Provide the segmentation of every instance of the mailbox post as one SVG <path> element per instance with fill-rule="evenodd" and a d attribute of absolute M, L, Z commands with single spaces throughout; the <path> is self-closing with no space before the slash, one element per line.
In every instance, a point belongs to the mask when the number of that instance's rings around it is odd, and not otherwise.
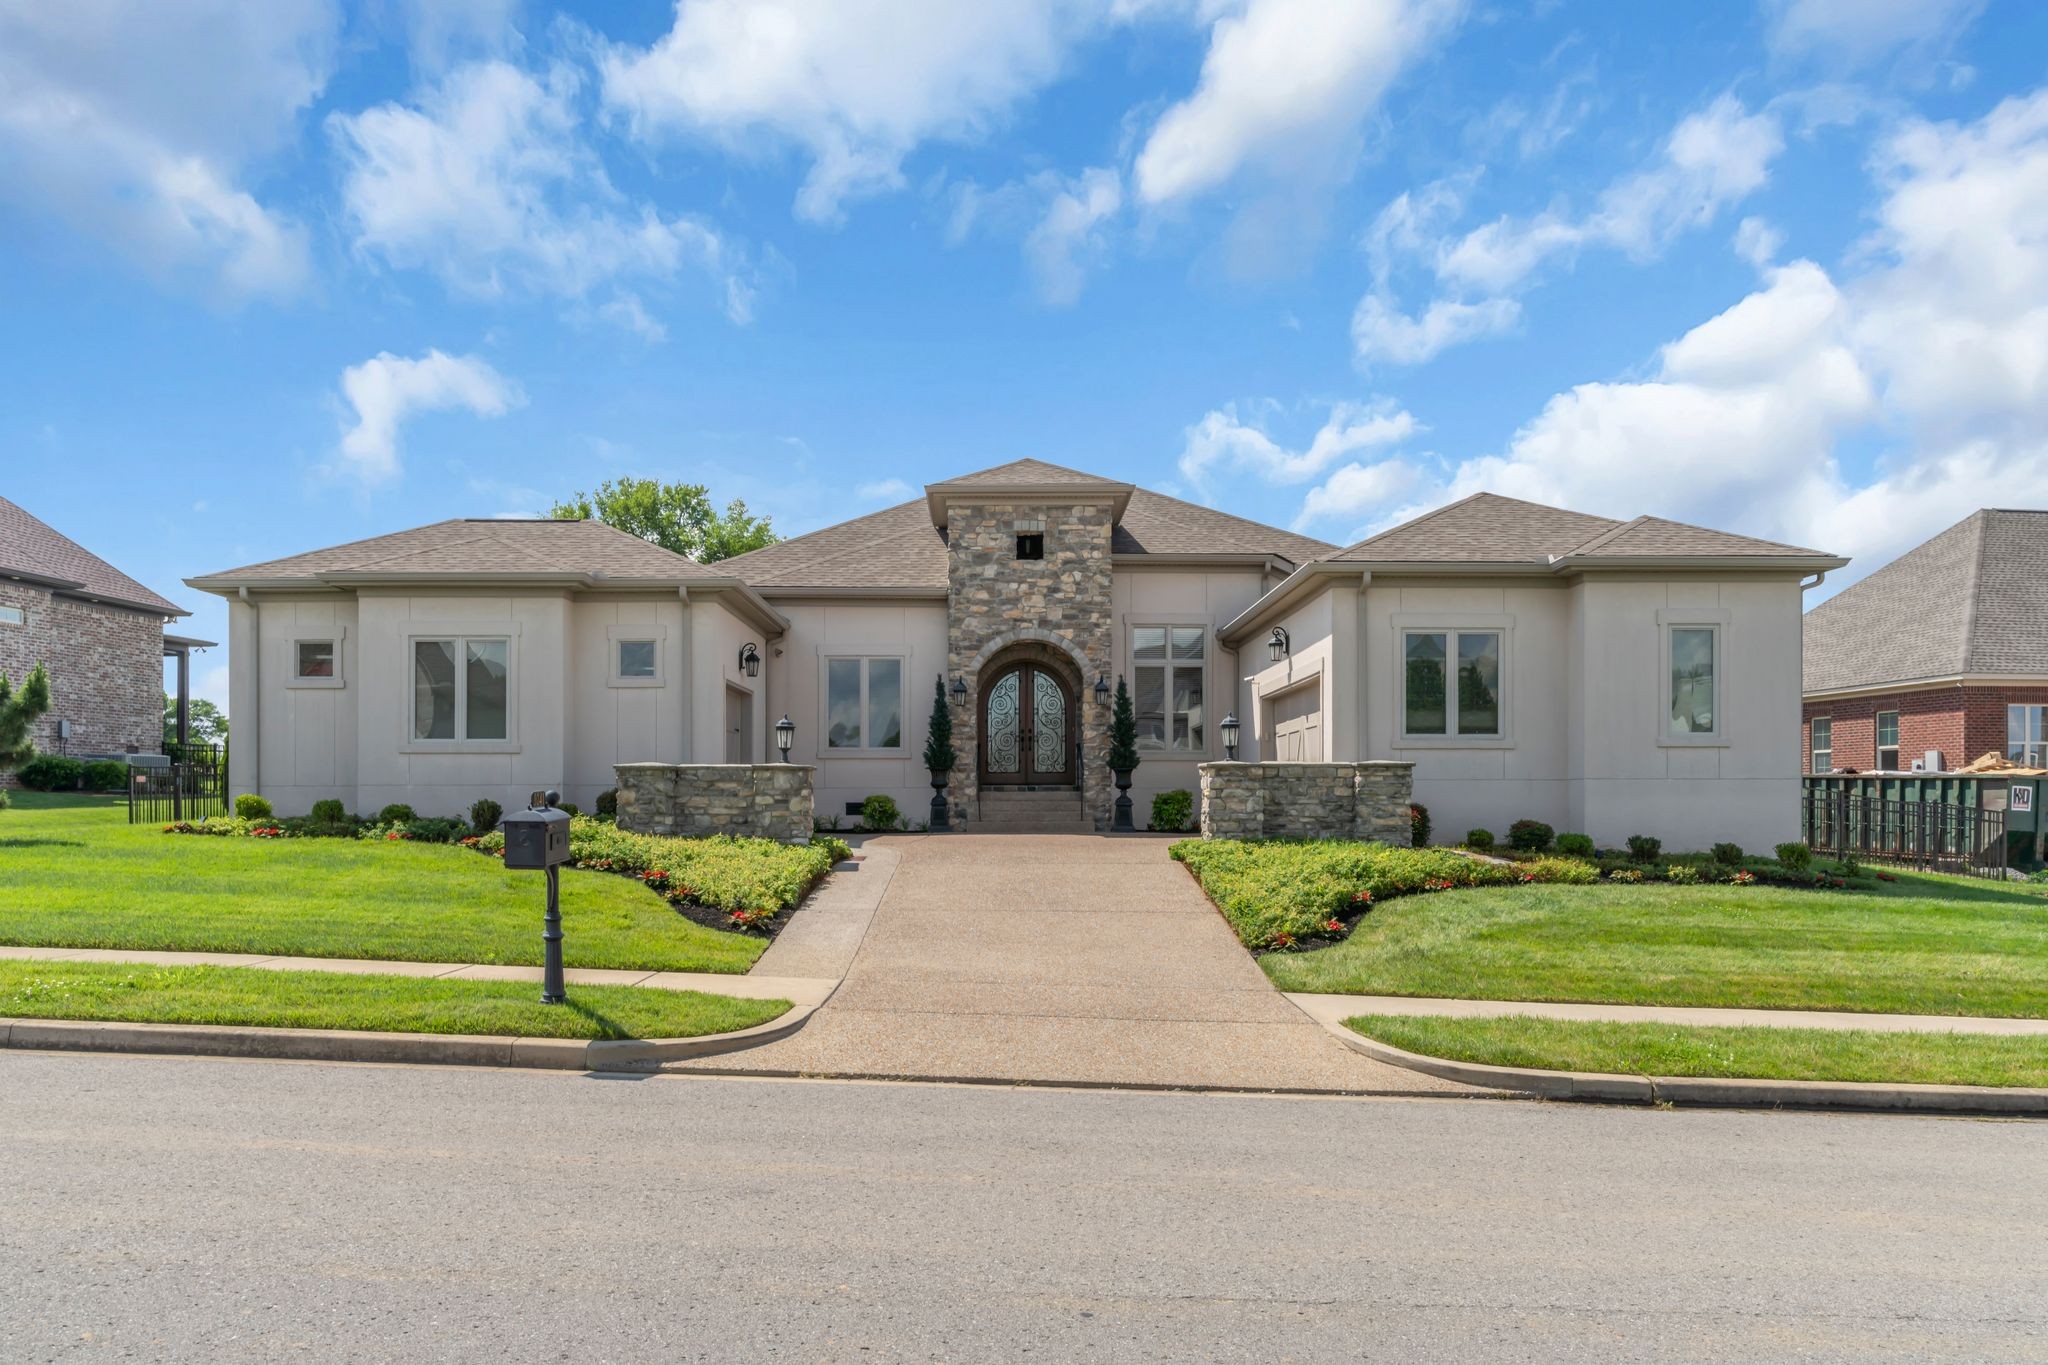
<path fill-rule="evenodd" d="M 566 1002 L 559 903 L 559 867 L 570 859 L 569 814 L 556 808 L 560 796 L 555 791 L 533 792 L 528 809 L 505 816 L 501 822 L 504 839 L 504 865 L 508 868 L 546 871 L 546 908 L 544 922 L 544 974 L 542 1004 Z"/>

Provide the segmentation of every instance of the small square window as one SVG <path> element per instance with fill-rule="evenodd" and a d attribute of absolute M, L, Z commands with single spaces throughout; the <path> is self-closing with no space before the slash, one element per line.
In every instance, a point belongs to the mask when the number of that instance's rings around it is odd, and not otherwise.
<path fill-rule="evenodd" d="M 296 677 L 300 679 L 330 679 L 336 676 L 335 642 L 331 640 L 301 640 L 296 642 Z"/>
<path fill-rule="evenodd" d="M 1016 536 L 1016 558 L 1020 560 L 1043 560 L 1044 538 L 1042 533 L 1030 533 Z"/>
<path fill-rule="evenodd" d="M 0 606 L 0 625 L 24 625 L 26 621 L 26 613 L 23 608 L 9 606 Z"/>
<path fill-rule="evenodd" d="M 653 640 L 620 640 L 618 644 L 618 676 L 622 679 L 652 679 L 656 677 L 656 646 Z"/>

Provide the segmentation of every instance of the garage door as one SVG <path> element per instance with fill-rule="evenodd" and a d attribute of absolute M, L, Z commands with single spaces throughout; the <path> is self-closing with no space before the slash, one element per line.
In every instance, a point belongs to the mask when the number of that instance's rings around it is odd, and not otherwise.
<path fill-rule="evenodd" d="M 1267 703 L 1276 760 L 1286 762 L 1314 762 L 1323 760 L 1323 742 L 1320 679 L 1273 695 Z"/>

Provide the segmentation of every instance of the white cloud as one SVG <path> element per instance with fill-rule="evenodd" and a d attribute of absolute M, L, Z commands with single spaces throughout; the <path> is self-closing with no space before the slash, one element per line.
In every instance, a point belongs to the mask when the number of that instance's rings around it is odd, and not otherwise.
<path fill-rule="evenodd" d="M 1216 19 L 1197 90 L 1162 114 L 1135 163 L 1134 181 L 1138 198 L 1149 206 L 1180 200 L 1214 189 L 1250 165 L 1286 173 L 1348 159 L 1361 122 L 1396 79 L 1452 25 L 1463 8 L 1461 0 L 1247 0 L 1241 11 Z"/>
<path fill-rule="evenodd" d="M 144 271 L 232 299 L 288 295 L 302 288 L 309 270 L 303 229 L 290 216 L 258 201 L 240 179 L 291 137 L 299 114 L 321 91 L 331 70 L 340 17 L 330 0 L 272 0 L 260 5 L 214 0 L 169 4 L 130 0 L 77 4 L 0 0 L 0 196 L 104 241 Z"/>
<path fill-rule="evenodd" d="M 1983 8 L 1983 0 L 1767 0 L 1767 40 L 1774 51 L 1786 55 L 1815 55 L 1851 67 L 1865 65 L 1900 48 L 1937 48 L 1958 35 Z"/>
<path fill-rule="evenodd" d="M 936 138 L 963 140 L 978 137 L 1058 74 L 1070 45 L 1104 16 L 1081 0 L 679 0 L 672 28 L 646 50 L 615 47 L 603 57 L 604 97 L 643 136 L 683 131 L 744 148 L 760 137 L 802 150 L 812 163 L 795 205 L 801 217 L 832 221 L 848 199 L 900 186 L 902 161 L 919 143 Z"/>
<path fill-rule="evenodd" d="M 896 502 L 910 499 L 916 492 L 915 488 L 905 480 L 894 477 L 857 485 L 855 495 L 860 502 Z"/>
<path fill-rule="evenodd" d="M 1452 345 L 1502 333 L 1514 328 L 1520 317 L 1520 303 L 1510 298 L 1491 298 L 1472 303 L 1445 298 L 1434 299 L 1420 316 L 1407 316 L 1384 295 L 1369 294 L 1362 298 L 1352 318 L 1352 335 L 1355 354 L 1360 364 L 1390 363 L 1408 365 L 1424 363 Z"/>
<path fill-rule="evenodd" d="M 1365 535 L 1362 524 L 1401 498 L 1408 496 L 1423 482 L 1424 476 L 1415 465 L 1395 457 L 1370 464 L 1352 463 L 1339 468 L 1323 483 L 1309 491 L 1292 528 L 1303 533 L 1319 525 L 1343 520 L 1359 528 L 1346 538 L 1353 542 Z"/>
<path fill-rule="evenodd" d="M 391 0 L 405 29 L 410 58 L 418 66 L 436 70 L 449 65 L 460 55 L 496 55 L 516 46 L 519 36 L 515 22 L 522 0 Z"/>
<path fill-rule="evenodd" d="M 1284 448 L 1260 425 L 1242 420 L 1233 404 L 1210 412 L 1186 431 L 1184 448 L 1178 462 L 1179 471 L 1197 488 L 1207 488 L 1214 474 L 1231 469 L 1273 482 L 1297 483 L 1312 479 L 1339 460 L 1369 450 L 1398 446 L 1423 429 L 1413 416 L 1383 398 L 1369 404 L 1342 402 L 1334 404 L 1327 419 L 1303 450 Z"/>
<path fill-rule="evenodd" d="M 1122 181 L 1115 170 L 1095 168 L 1056 192 L 1043 217 L 1025 240 L 1024 251 L 1043 301 L 1057 305 L 1069 305 L 1079 299 L 1089 261 L 1100 257 L 1106 249 L 1104 226 L 1122 207 Z"/>
<path fill-rule="evenodd" d="M 526 401 L 518 386 L 477 356 L 450 356 L 436 349 L 414 359 L 385 352 L 343 371 L 342 392 L 355 413 L 354 423 L 342 437 L 334 469 L 372 487 L 390 481 L 400 472 L 399 429 L 417 413 L 463 408 L 486 419 L 500 416 Z"/>
<path fill-rule="evenodd" d="M 1784 243 L 1784 234 L 1762 217 L 1752 216 L 1742 219 L 1732 240 L 1737 253 L 1760 270 L 1774 263 Z"/>
<path fill-rule="evenodd" d="M 347 168 L 343 191 L 358 250 L 402 268 L 427 268 L 461 292 L 489 297 L 513 291 L 578 299 L 622 279 L 669 283 L 687 269 L 710 276 L 724 311 L 737 323 L 750 319 L 753 293 L 725 240 L 709 226 L 687 217 L 665 217 L 650 204 L 629 205 L 613 190 L 578 129 L 575 76 L 561 66 L 542 79 L 502 61 L 486 61 L 459 67 L 412 105 L 388 103 L 328 121 Z M 622 292 L 599 310 L 646 336 L 653 324 L 639 298 Z"/>

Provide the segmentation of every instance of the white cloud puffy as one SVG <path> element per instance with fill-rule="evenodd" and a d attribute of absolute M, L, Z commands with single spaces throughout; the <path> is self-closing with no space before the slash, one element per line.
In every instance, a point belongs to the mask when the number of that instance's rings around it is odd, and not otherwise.
<path fill-rule="evenodd" d="M 900 186 L 902 160 L 924 140 L 975 138 L 1057 75 L 1072 43 L 1102 18 L 1096 6 L 1072 0 L 679 0 L 673 26 L 648 49 L 612 48 L 603 59 L 605 99 L 640 135 L 687 131 L 735 145 L 761 133 L 808 154 L 811 164 L 795 206 L 809 220 L 833 221 L 847 199 Z"/>
<path fill-rule="evenodd" d="M 463 408 L 482 418 L 499 417 L 526 401 L 519 387 L 477 356 L 451 356 L 435 348 L 420 357 L 404 358 L 385 352 L 345 370 L 341 379 L 343 395 L 356 414 L 352 425 L 344 432 L 332 470 L 372 488 L 391 481 L 400 473 L 399 429 L 415 414 Z"/>
<path fill-rule="evenodd" d="M 341 21 L 331 0 L 271 0 L 259 6 L 216 0 L 168 4 L 123 0 L 79 4 L 0 0 L 0 196 L 103 241 L 144 271 L 229 299 L 289 295 L 303 287 L 309 271 L 304 231 L 288 214 L 262 203 L 240 182 L 246 172 L 289 139 L 299 115 L 325 86 Z"/>
<path fill-rule="evenodd" d="M 574 74 L 558 66 L 543 79 L 500 60 L 460 66 L 413 104 L 388 103 L 328 120 L 347 169 L 342 190 L 357 250 L 402 268 L 427 268 L 459 291 L 488 297 L 513 291 L 581 300 L 598 289 L 617 290 L 607 315 L 645 335 L 658 327 L 623 282 L 670 283 L 688 268 L 714 280 L 724 311 L 737 323 L 750 319 L 753 291 L 721 234 L 690 217 L 666 217 L 649 204 L 626 204 L 607 181 L 596 156 L 579 135 Z"/>
<path fill-rule="evenodd" d="M 1134 164 L 1137 198 L 1151 206 L 1184 199 L 1215 188 L 1251 164 L 1288 171 L 1324 164 L 1356 139 L 1359 124 L 1397 78 L 1453 24 L 1463 9 L 1462 0 L 1247 0 L 1242 9 L 1216 19 L 1196 91 L 1161 115 Z"/>
<path fill-rule="evenodd" d="M 1509 331 L 1520 319 L 1520 303 L 1500 296 L 1471 303 L 1447 298 L 1434 299 L 1418 317 L 1405 314 L 1386 296 L 1370 293 L 1362 298 L 1351 321 L 1355 355 L 1362 366 L 1383 363 L 1410 365 L 1424 363 L 1452 345 Z"/>
<path fill-rule="evenodd" d="M 1080 297 L 1089 262 L 1106 252 L 1105 224 L 1121 209 L 1123 198 L 1121 179 L 1113 169 L 1094 168 L 1057 191 L 1042 218 L 1025 240 L 1024 251 L 1042 300 L 1053 305 L 1070 305 Z"/>
<path fill-rule="evenodd" d="M 1292 529 L 1307 533 L 1320 526 L 1345 523 L 1355 528 L 1345 537 L 1349 542 L 1364 538 L 1372 517 L 1397 500 L 1411 495 L 1426 478 L 1418 466 L 1399 458 L 1388 458 L 1372 464 L 1350 463 L 1334 471 L 1329 478 L 1308 492 Z"/>
<path fill-rule="evenodd" d="M 1219 471 L 1240 471 L 1271 482 L 1297 483 L 1312 479 L 1339 460 L 1361 452 L 1398 446 L 1423 429 L 1413 416 L 1384 398 L 1370 403 L 1338 402 L 1305 448 L 1298 450 L 1283 447 L 1259 424 L 1241 419 L 1234 404 L 1212 411 L 1187 430 L 1178 469 L 1196 488 L 1206 488 Z"/>
<path fill-rule="evenodd" d="M 1767 0 L 1767 42 L 1781 55 L 1815 55 L 1851 67 L 1865 65 L 1898 49 L 1937 46 L 1961 32 L 1983 8 L 1983 0 Z"/>

